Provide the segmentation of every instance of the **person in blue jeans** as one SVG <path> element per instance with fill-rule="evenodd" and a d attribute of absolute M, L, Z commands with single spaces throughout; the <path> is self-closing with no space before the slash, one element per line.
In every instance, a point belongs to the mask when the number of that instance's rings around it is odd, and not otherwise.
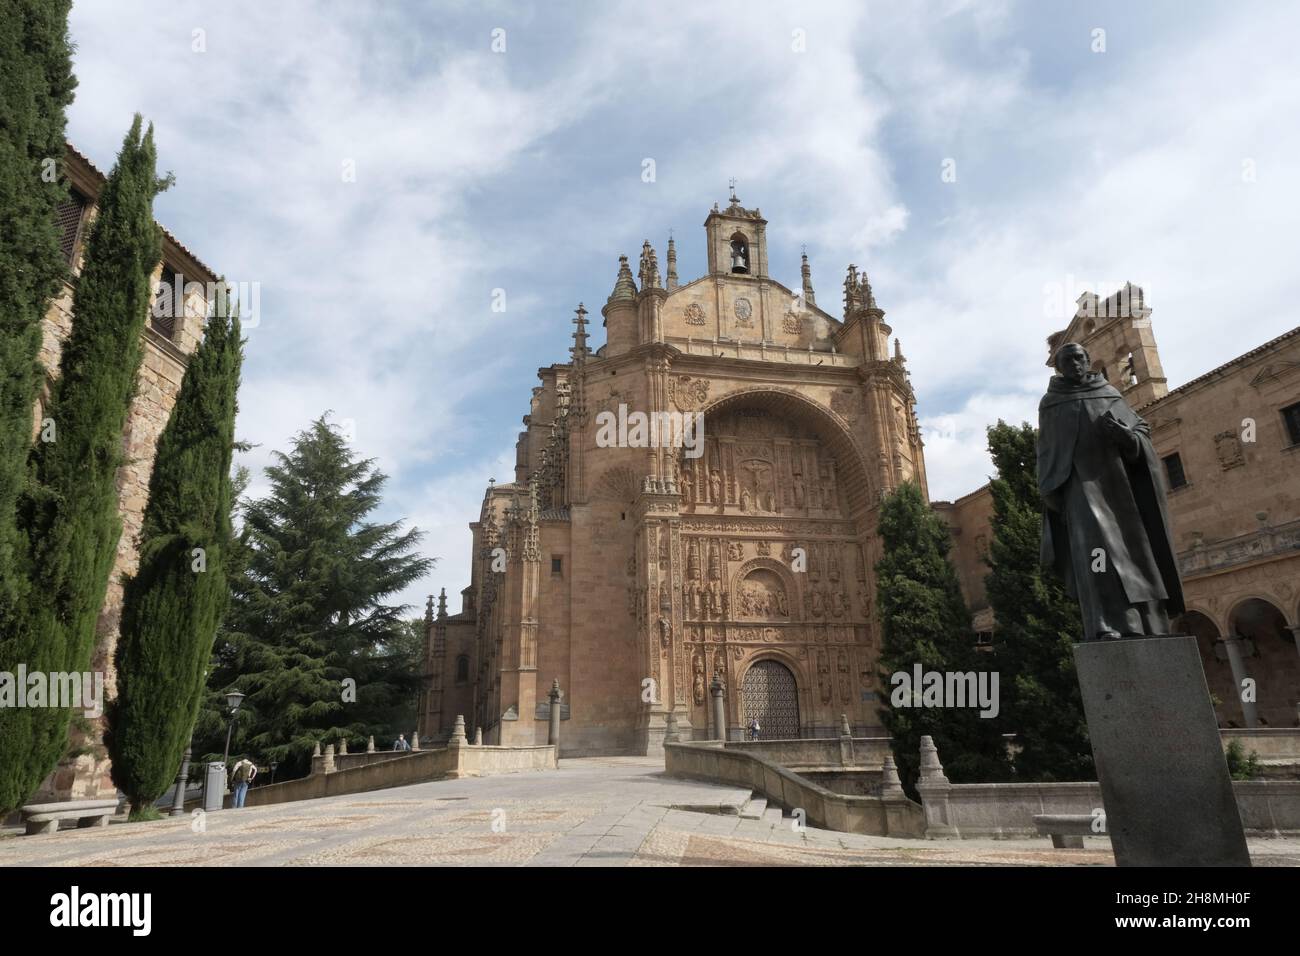
<path fill-rule="evenodd" d="M 257 774 L 257 768 L 245 755 L 232 767 L 231 776 L 233 791 L 233 808 L 243 808 L 248 788 Z"/>

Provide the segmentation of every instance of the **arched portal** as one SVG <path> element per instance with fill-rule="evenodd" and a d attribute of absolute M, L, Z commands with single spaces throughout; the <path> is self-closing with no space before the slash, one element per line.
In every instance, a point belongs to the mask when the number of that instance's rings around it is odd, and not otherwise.
<path fill-rule="evenodd" d="M 1215 709 L 1221 726 L 1245 727 L 1245 719 L 1226 650 L 1217 627 L 1209 616 L 1199 611 L 1187 610 L 1172 627 L 1173 633 L 1187 633 L 1196 639 L 1209 691 L 1217 701 Z"/>
<path fill-rule="evenodd" d="M 1269 601 L 1259 598 L 1250 598 L 1237 605 L 1229 616 L 1229 630 L 1246 640 L 1246 669 L 1255 682 L 1256 706 L 1261 726 L 1272 727 L 1291 727 L 1297 724 L 1297 700 L 1300 696 L 1300 657 L 1281 610 Z"/>
<path fill-rule="evenodd" d="M 778 661 L 766 659 L 755 662 L 745 675 L 742 687 L 742 728 L 747 727 L 751 718 L 757 717 L 760 725 L 760 739 L 796 739 L 800 737 L 800 725 L 797 684 L 792 672 Z"/>

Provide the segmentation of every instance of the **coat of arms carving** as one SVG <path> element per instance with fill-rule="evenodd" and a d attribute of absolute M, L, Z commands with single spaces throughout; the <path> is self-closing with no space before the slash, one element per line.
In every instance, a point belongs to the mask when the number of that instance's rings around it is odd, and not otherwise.
<path fill-rule="evenodd" d="M 688 375 L 681 375 L 670 378 L 669 383 L 670 398 L 677 407 L 679 411 L 686 412 L 697 410 L 708 398 L 710 382 L 706 380 L 694 378 Z"/>

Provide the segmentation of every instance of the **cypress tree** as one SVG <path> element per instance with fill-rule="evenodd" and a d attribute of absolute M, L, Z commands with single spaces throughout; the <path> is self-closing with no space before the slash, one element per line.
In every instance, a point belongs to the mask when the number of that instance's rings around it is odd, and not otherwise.
<path fill-rule="evenodd" d="M 1037 485 L 1036 430 L 1026 422 L 1017 428 L 1000 420 L 988 429 L 988 447 L 999 475 L 990 484 L 994 505 L 990 559 L 991 571 L 986 578 L 986 590 L 995 618 L 994 653 L 1003 675 L 1004 706 L 1002 718 L 1007 729 L 1017 734 L 1020 751 L 1014 759 L 1015 778 L 1028 781 L 1072 781 L 1096 779 L 1071 646 L 1079 638 L 1080 614 L 1077 602 L 1067 594 L 1060 579 L 1040 566 L 1041 500 Z"/>
<path fill-rule="evenodd" d="M 891 675 L 901 672 L 911 678 L 918 663 L 924 672 L 988 670 L 988 662 L 977 658 L 969 611 L 961 595 L 957 576 L 947 557 L 950 548 L 949 529 L 925 501 L 918 486 L 906 482 L 882 502 L 879 529 L 884 551 L 876 567 L 878 598 L 882 627 L 881 682 L 887 706 L 881 709 L 882 720 L 891 735 L 894 757 L 906 792 L 916 800 L 921 736 L 932 736 L 942 758 L 947 776 L 955 782 L 995 782 L 1008 777 L 1007 757 L 996 719 L 979 717 L 979 707 L 925 707 L 904 693 L 904 686 L 891 684 Z M 918 696 L 922 688 L 911 688 Z"/>
<path fill-rule="evenodd" d="M 226 295 L 218 295 L 214 314 L 207 322 L 204 338 L 189 361 L 175 407 L 159 439 L 141 531 L 139 571 L 126 583 L 116 659 L 118 695 L 108 709 L 109 727 L 105 738 L 116 786 L 131 799 L 133 814 L 150 806 L 172 783 L 199 709 L 216 630 L 227 599 L 226 558 L 231 536 L 231 464 L 238 383 L 242 360 L 239 321 L 227 315 Z"/>
<path fill-rule="evenodd" d="M 25 546 L 16 521 L 16 503 L 26 479 L 26 465 L 32 437 L 33 411 L 42 374 L 38 359 L 42 338 L 41 322 L 67 268 L 59 243 L 56 208 L 67 196 L 66 186 L 55 174 L 65 152 L 65 113 L 75 90 L 67 28 L 70 0 L 0 0 L 0 177 L 0 640 L 16 626 L 13 618 L 23 603 L 28 586 Z"/>
<path fill-rule="evenodd" d="M 276 778 L 306 773 L 313 744 L 322 740 L 381 738 L 395 729 L 393 721 L 405 717 L 419 687 L 402 607 L 385 601 L 425 574 L 433 562 L 412 553 L 422 536 L 416 529 L 402 531 L 399 523 L 373 523 L 369 516 L 380 506 L 385 477 L 370 460 L 357 460 L 336 427 L 322 417 L 294 439 L 290 453 L 275 453 L 276 463 L 265 470 L 271 486 L 267 495 L 242 506 L 243 526 L 237 546 L 241 571 L 231 579 L 231 602 L 214 650 L 206 700 L 196 733 L 196 752 L 222 753 L 227 723 L 222 710 L 222 693 L 234 686 L 246 694 L 231 752 L 249 752 L 281 764 Z M 349 679 L 355 691 L 345 694 Z"/>
<path fill-rule="evenodd" d="M 122 461 L 122 435 L 134 392 L 142 351 L 141 339 L 151 296 L 150 279 L 162 253 L 159 231 L 152 217 L 152 198 L 171 182 L 157 178 L 152 126 L 141 135 L 142 119 L 137 114 L 98 201 L 99 211 L 87 242 L 84 266 L 73 298 L 73 321 L 48 411 L 58 427 L 56 441 L 36 443 L 30 457 L 31 480 L 19 503 L 19 523 L 26 533 L 31 571 L 30 591 L 23 608 L 0 639 L 0 665 L 25 663 L 29 672 L 85 672 L 92 657 L 98 613 L 103 603 L 121 529 L 115 474 Z M 51 707 L 0 708 L 0 809 L 17 807 L 39 784 L 64 752 L 71 710 Z"/>

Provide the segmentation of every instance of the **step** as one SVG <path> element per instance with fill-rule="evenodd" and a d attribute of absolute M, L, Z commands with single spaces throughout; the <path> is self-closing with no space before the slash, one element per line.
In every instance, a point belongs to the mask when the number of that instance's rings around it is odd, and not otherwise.
<path fill-rule="evenodd" d="M 757 796 L 752 796 L 748 802 L 741 808 L 740 815 L 742 819 L 761 819 L 767 807 L 767 802 L 765 798 Z"/>
<path fill-rule="evenodd" d="M 761 819 L 766 823 L 776 826 L 782 825 L 783 821 L 783 810 L 778 806 L 770 805 L 764 809 Z"/>

